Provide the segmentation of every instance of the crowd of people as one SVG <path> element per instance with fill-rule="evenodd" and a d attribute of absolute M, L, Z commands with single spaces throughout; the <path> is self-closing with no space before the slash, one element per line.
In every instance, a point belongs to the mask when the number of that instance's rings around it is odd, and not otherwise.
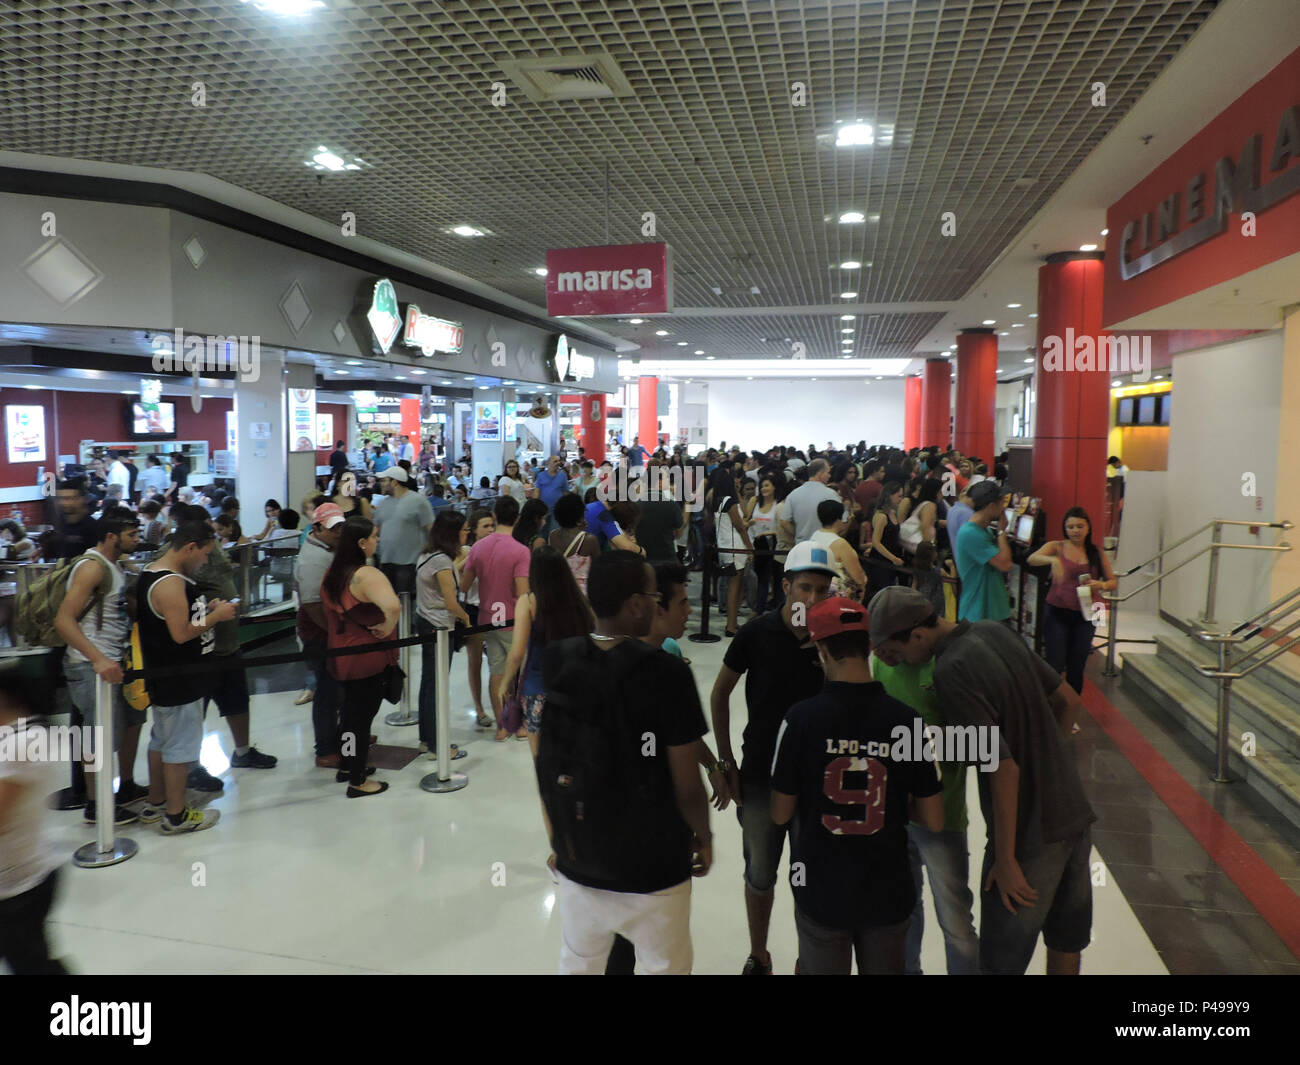
<path fill-rule="evenodd" d="M 390 787 L 367 763 L 373 718 L 400 675 L 392 647 L 406 600 L 418 635 L 448 631 L 465 658 L 478 729 L 529 741 L 560 900 L 563 972 L 689 972 L 690 885 L 713 863 L 709 809 L 737 808 L 750 943 L 744 974 L 769 975 L 776 965 L 767 947 L 775 887 L 787 841 L 802 973 L 864 972 L 920 972 L 923 870 L 938 914 L 950 973 L 1023 972 L 1041 933 L 1053 972 L 1076 972 L 1090 931 L 1089 810 L 1069 747 L 1092 629 L 1079 592 L 1114 589 L 1114 574 L 1078 507 L 1064 515 L 1061 540 L 1039 545 L 1034 559 L 1052 568 L 1047 662 L 1007 627 L 1006 467 L 939 448 L 709 449 L 700 455 L 634 444 L 623 471 L 585 458 L 522 466 L 515 458 L 474 487 L 469 461 L 422 467 L 420 454 L 376 450 L 373 474 L 353 470 L 339 442 L 328 485 L 303 500 L 300 514 L 268 499 L 261 537 L 296 537 L 297 635 L 314 679 L 297 701 L 311 704 L 316 767 L 334 771 L 348 798 L 378 797 Z M 218 812 L 191 807 L 186 788 L 221 789 L 197 763 L 207 702 L 213 701 L 232 732 L 234 768 L 274 769 L 277 760 L 251 746 L 248 688 L 240 655 L 229 548 L 241 542 L 238 501 L 218 487 L 203 494 L 176 482 L 132 506 L 106 494 L 94 512 L 84 484 L 60 483 L 57 557 L 72 561 L 54 622 L 71 700 L 85 723 L 95 722 L 95 677 L 114 684 L 114 734 L 119 763 L 115 821 L 157 823 L 167 836 L 211 828 Z M 892 738 L 918 718 L 928 726 L 995 730 L 997 758 L 977 774 L 987 832 L 978 937 L 968 882 L 966 770 L 973 760 L 902 752 Z M 679 641 L 691 616 L 690 571 L 724 584 L 727 646 L 705 711 Z M 145 716 L 124 694 L 122 666 L 133 622 L 149 677 L 148 786 L 132 776 Z M 425 640 L 417 696 L 420 746 L 436 759 L 438 690 L 449 682 Z M 746 722 L 737 759 L 731 725 L 733 693 L 743 676 Z M 53 877 L 27 871 L 24 891 L 52 897 Z M 739 621 L 747 583 L 753 617 Z M 20 715 L 9 689 L 0 711 Z"/>

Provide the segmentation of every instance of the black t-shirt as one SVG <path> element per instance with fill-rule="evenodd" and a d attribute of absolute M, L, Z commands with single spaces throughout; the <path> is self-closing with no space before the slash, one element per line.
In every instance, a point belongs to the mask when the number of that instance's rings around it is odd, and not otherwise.
<path fill-rule="evenodd" d="M 915 711 L 887 694 L 880 683 L 827 682 L 821 694 L 792 706 L 780 731 L 771 782 L 772 789 L 799 799 L 791 848 L 791 885 L 798 906 L 817 923 L 837 929 L 897 924 L 907 919 L 917 900 L 908 859 L 908 795 L 923 797 L 940 793 L 942 785 L 936 762 L 898 759 L 911 752 L 910 744 L 895 744 L 897 728 L 912 734 Z"/>
<path fill-rule="evenodd" d="M 652 563 L 663 562 L 675 562 L 677 558 L 674 539 L 676 533 L 683 523 L 681 504 L 674 501 L 660 500 L 639 503 L 640 517 L 634 534 L 639 545 L 645 549 L 647 561 Z"/>
<path fill-rule="evenodd" d="M 179 460 L 172 465 L 170 474 L 171 480 L 179 488 L 187 485 L 188 477 L 190 473 L 190 469 L 187 463 L 183 460 Z"/>
<path fill-rule="evenodd" d="M 346 472 L 349 467 L 349 460 L 347 455 L 344 451 L 336 450 L 330 454 L 329 464 L 332 470 L 336 473 Z"/>
<path fill-rule="evenodd" d="M 817 694 L 823 686 L 824 678 L 815 647 L 810 643 L 803 645 L 784 623 L 780 611 L 772 611 L 750 621 L 740 628 L 724 655 L 724 665 L 738 674 L 746 674 L 745 695 L 748 712 L 748 722 L 743 734 L 741 775 L 746 782 L 767 788 L 778 730 L 790 707 Z"/>
<path fill-rule="evenodd" d="M 668 748 L 688 745 L 706 735 L 708 730 L 692 672 L 681 660 L 657 648 L 649 653 L 627 640 L 607 651 L 596 648 L 590 638 L 583 635 L 549 644 L 543 653 L 543 676 L 549 691 L 569 655 L 587 655 L 611 676 L 622 678 L 617 695 L 627 762 L 639 766 L 642 772 L 661 776 L 654 791 L 662 797 L 656 809 L 639 811 L 640 839 L 635 865 L 617 879 L 596 882 L 567 866 L 564 855 L 557 855 L 557 867 L 569 880 L 602 890 L 642 894 L 665 890 L 691 878 L 692 832 L 677 808 L 670 769 Z M 647 732 L 656 738 L 651 754 L 646 741 Z"/>
<path fill-rule="evenodd" d="M 77 522 L 66 522 L 61 529 L 59 543 L 59 557 L 66 560 L 77 557 L 97 545 L 98 541 L 95 519 L 88 513 Z"/>

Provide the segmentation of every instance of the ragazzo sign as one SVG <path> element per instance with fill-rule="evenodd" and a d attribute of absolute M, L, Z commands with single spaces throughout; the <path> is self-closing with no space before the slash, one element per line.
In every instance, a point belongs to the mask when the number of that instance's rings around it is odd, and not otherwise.
<path fill-rule="evenodd" d="M 596 361 L 594 357 L 580 354 L 572 350 L 566 336 L 562 334 L 556 340 L 555 354 L 548 360 L 555 382 L 559 383 L 593 378 L 596 374 Z"/>
<path fill-rule="evenodd" d="M 417 305 L 411 303 L 406 309 L 403 342 L 406 346 L 419 348 L 425 356 L 431 356 L 436 351 L 457 355 L 462 349 L 464 338 L 464 326 L 460 323 L 441 319 L 423 314 Z"/>
<path fill-rule="evenodd" d="M 1270 181 L 1260 184 L 1261 136 L 1258 132 L 1246 141 L 1239 159 L 1219 158 L 1214 167 L 1212 202 L 1207 194 L 1205 170 L 1190 177 L 1182 191 L 1174 190 L 1155 209 L 1124 223 L 1118 269 L 1122 280 L 1130 280 L 1177 255 L 1219 235 L 1227 228 L 1229 214 L 1249 212 L 1257 216 L 1300 190 L 1300 167 L 1287 168 L 1292 159 L 1300 155 L 1300 106 L 1292 105 L 1283 110 L 1272 145 L 1268 171 L 1278 174 Z"/>
<path fill-rule="evenodd" d="M 555 249 L 547 251 L 547 313 L 552 316 L 588 316 L 667 313 L 672 307 L 671 265 L 669 247 L 662 242 L 581 248 Z"/>

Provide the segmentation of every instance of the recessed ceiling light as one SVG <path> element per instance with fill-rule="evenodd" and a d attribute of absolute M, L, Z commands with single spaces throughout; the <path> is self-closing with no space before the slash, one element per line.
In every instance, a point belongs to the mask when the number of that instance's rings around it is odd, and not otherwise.
<path fill-rule="evenodd" d="M 491 387 L 487 385 L 481 385 L 483 386 L 479 386 L 479 390 L 487 390 Z"/>
<path fill-rule="evenodd" d="M 1091 252 L 1097 250 L 1097 245 L 1094 243 L 1090 243 L 1081 245 L 1079 250 L 1083 252 Z"/>
<path fill-rule="evenodd" d="M 838 220 L 842 224 L 856 224 L 865 222 L 865 214 L 857 211 L 849 211 L 841 214 Z"/>
<path fill-rule="evenodd" d="M 838 148 L 846 148 L 872 145 L 874 141 L 874 132 L 871 125 L 859 122 L 844 124 L 837 129 L 835 145 Z"/>
<path fill-rule="evenodd" d="M 842 354 L 840 357 L 843 359 L 851 358 L 852 356 L 849 354 Z"/>
<path fill-rule="evenodd" d="M 451 232 L 456 235 L 464 237 L 476 237 L 484 235 L 483 231 L 473 226 L 466 224 L 463 224 L 452 227 Z"/>
<path fill-rule="evenodd" d="M 846 314 L 841 316 L 840 321 L 851 321 L 855 319 L 853 315 Z"/>
<path fill-rule="evenodd" d="M 841 334 L 852 334 L 854 331 L 854 329 L 850 327 L 846 327 L 841 330 Z"/>
<path fill-rule="evenodd" d="M 1104 228 L 1100 231 L 1100 235 L 1104 237 L 1108 235 L 1108 228 Z"/>
<path fill-rule="evenodd" d="M 325 6 L 323 0 L 252 0 L 253 5 L 258 9 L 273 14 L 285 16 L 294 16 L 301 15 Z M 251 0 L 241 0 L 246 4 Z"/>
<path fill-rule="evenodd" d="M 1120 380 L 1112 380 L 1112 387 L 1115 388 L 1121 387 L 1122 383 Z"/>
<path fill-rule="evenodd" d="M 1152 380 L 1162 380 L 1164 379 L 1163 375 L 1155 375 Z"/>
<path fill-rule="evenodd" d="M 1021 307 L 1021 303 L 1009 303 L 1006 305 L 1008 309 L 1017 309 Z"/>
<path fill-rule="evenodd" d="M 706 356 L 706 361 L 713 361 L 715 358 L 715 356 L 709 355 L 710 356 Z"/>
<path fill-rule="evenodd" d="M 1029 319 L 1034 319 L 1038 318 L 1038 314 L 1035 312 L 1028 314 Z"/>
<path fill-rule="evenodd" d="M 858 293 L 855 291 L 846 291 L 840 293 L 840 298 L 845 299 L 852 299 L 857 297 Z"/>
<path fill-rule="evenodd" d="M 665 336 L 669 335 L 669 331 L 660 329 L 662 330 L 656 330 L 656 336 Z"/>
<path fill-rule="evenodd" d="M 1016 329 L 1025 327 L 1023 323 L 1013 323 L 1011 328 Z"/>
<path fill-rule="evenodd" d="M 406 379 L 406 375 L 395 375 L 395 379 L 398 380 L 404 380 Z"/>
<path fill-rule="evenodd" d="M 363 161 L 358 158 L 354 157 L 352 162 L 348 162 L 344 157 L 332 151 L 324 145 L 320 145 L 310 159 L 305 161 L 307 165 L 319 170 L 325 170 L 333 172 L 354 171 L 362 168 Z"/>
<path fill-rule="evenodd" d="M 996 320 L 988 319 L 983 321 L 982 325 L 986 326 L 990 326 L 995 324 Z"/>
<path fill-rule="evenodd" d="M 1027 358 L 1023 360 L 1025 364 L 1031 364 L 1035 362 L 1035 358 Z"/>
<path fill-rule="evenodd" d="M 748 379 L 746 380 L 751 380 L 751 382 L 754 378 L 751 376 L 750 376 L 746 378 Z"/>
<path fill-rule="evenodd" d="M 1008 336 L 1010 335 L 1009 331 L 1002 331 L 998 334 L 1001 336 Z"/>
<path fill-rule="evenodd" d="M 131 395 L 135 394 L 134 390 L 128 389 L 121 390 L 121 394 Z M 27 388 L 33 388 L 38 386 L 24 386 Z"/>
<path fill-rule="evenodd" d="M 425 375 L 428 371 L 421 369 L 414 369 L 410 371 L 414 375 Z"/>
<path fill-rule="evenodd" d="M 958 345 L 954 344 L 953 344 L 949 346 L 949 351 L 953 351 L 957 350 Z"/>
<path fill-rule="evenodd" d="M 629 320 L 629 324 L 638 325 L 643 323 L 645 319 L 639 318 L 633 318 Z"/>
<path fill-rule="evenodd" d="M 812 381 L 816 381 L 818 379 L 815 377 L 809 379 Z"/>
<path fill-rule="evenodd" d="M 860 261 L 848 260 L 839 264 L 839 269 L 850 270 L 859 269 L 862 265 Z"/>
<path fill-rule="evenodd" d="M 874 379 L 879 380 L 883 380 L 883 378 L 879 376 L 878 376 Z"/>
<path fill-rule="evenodd" d="M 363 365 L 363 362 L 360 360 L 348 360 L 344 365 L 352 366 L 356 366 Z"/>
<path fill-rule="evenodd" d="M 547 276 L 548 272 L 547 268 L 542 267 L 540 268 L 534 268 L 533 272 L 539 277 L 543 277 Z"/>
<path fill-rule="evenodd" d="M 440 384 L 448 386 L 452 385 L 454 383 L 450 380 L 440 380 Z"/>
<path fill-rule="evenodd" d="M 700 355 L 704 354 L 704 350 L 702 349 L 696 349 L 694 352 L 695 355 Z"/>
<path fill-rule="evenodd" d="M 344 370 L 336 370 L 333 372 L 337 375 L 350 375 L 350 371 Z"/>
<path fill-rule="evenodd" d="M 677 342 L 677 346 L 688 346 L 688 342 L 683 341 L 681 342 Z"/>

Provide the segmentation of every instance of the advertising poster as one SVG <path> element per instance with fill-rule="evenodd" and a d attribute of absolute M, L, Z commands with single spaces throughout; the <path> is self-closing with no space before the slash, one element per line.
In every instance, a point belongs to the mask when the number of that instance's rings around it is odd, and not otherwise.
<path fill-rule="evenodd" d="M 233 409 L 226 412 L 226 450 L 233 454 L 237 453 L 238 433 L 237 413 Z"/>
<path fill-rule="evenodd" d="M 315 451 L 316 447 L 316 402 L 314 389 L 291 388 L 288 392 L 289 403 L 288 434 L 289 452 Z"/>
<path fill-rule="evenodd" d="M 333 449 L 335 439 L 333 429 L 334 416 L 330 414 L 317 414 L 316 419 L 316 449 Z"/>
<path fill-rule="evenodd" d="M 7 448 L 7 457 L 9 463 L 44 462 L 46 457 L 46 444 L 44 420 L 44 408 L 40 406 L 6 406 L 5 413 Z"/>
<path fill-rule="evenodd" d="M 474 441 L 501 441 L 501 404 L 497 402 L 477 402 L 474 407 Z"/>

